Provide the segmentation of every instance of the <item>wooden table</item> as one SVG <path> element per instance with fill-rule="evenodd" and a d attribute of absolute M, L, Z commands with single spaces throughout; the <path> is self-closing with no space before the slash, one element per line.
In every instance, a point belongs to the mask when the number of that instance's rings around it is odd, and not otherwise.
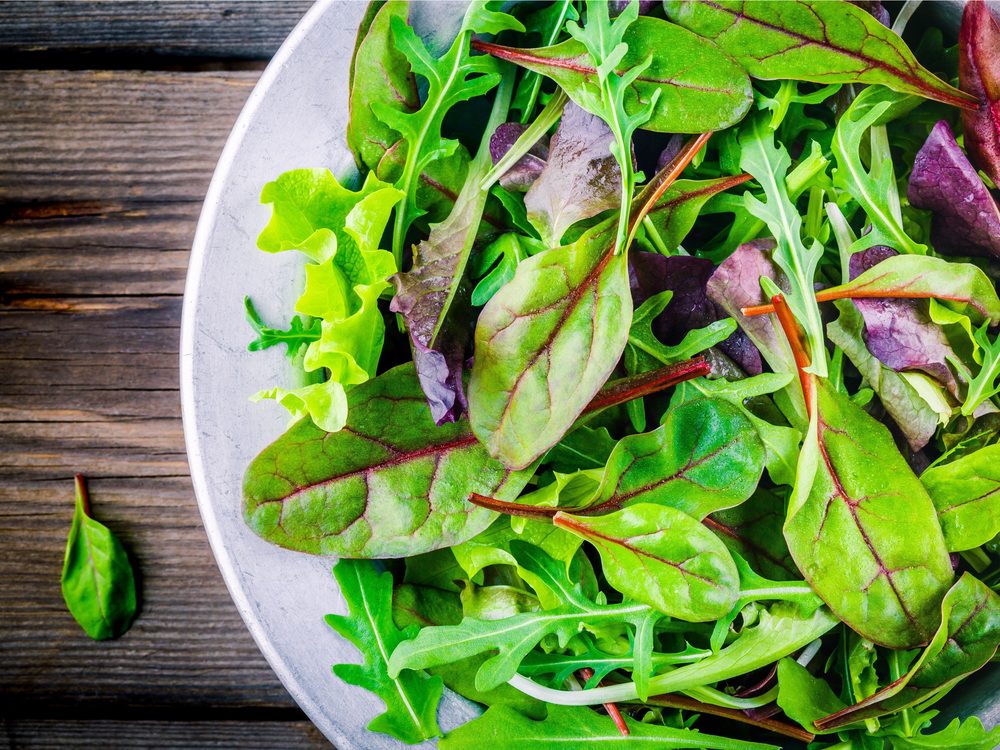
<path fill-rule="evenodd" d="M 312 748 L 329 746 L 291 700 L 256 648 L 228 596 L 207 544 L 188 475 L 179 409 L 177 353 L 183 284 L 194 228 L 210 177 L 228 132 L 267 60 L 310 4 L 309 0 L 84 1 L 0 0 L 0 724 L 0 747 L 169 747 Z M 59 583 L 64 545 L 73 511 L 72 474 L 89 475 L 94 513 L 123 539 L 141 572 L 142 609 L 133 628 L 119 641 L 96 643 L 87 638 L 64 608 Z"/>

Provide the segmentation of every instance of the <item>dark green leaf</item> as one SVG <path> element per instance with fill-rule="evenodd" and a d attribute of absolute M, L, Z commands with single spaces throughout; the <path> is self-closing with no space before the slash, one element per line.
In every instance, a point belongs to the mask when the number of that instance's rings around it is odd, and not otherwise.
<path fill-rule="evenodd" d="M 939 603 L 953 580 L 952 568 L 931 499 L 896 448 L 888 430 L 823 378 L 812 378 L 816 388 L 812 408 L 813 418 L 799 459 L 798 474 L 787 512 L 785 536 L 789 549 L 803 575 L 839 618 L 869 640 L 894 648 L 906 648 L 925 643 L 931 636 L 939 615 Z M 909 539 L 920 539 L 920 544 L 909 543 Z"/>
<path fill-rule="evenodd" d="M 960 106 L 968 106 L 972 99 L 939 79 L 920 65 L 901 38 L 864 10 L 847 2 L 812 2 L 800 0 L 716 0 L 701 3 L 691 0 L 665 0 L 668 17 L 695 32 L 711 39 L 732 56 L 754 77 L 764 79 L 793 79 L 825 83 L 855 83 L 880 84 L 901 92 L 913 94 Z"/>
<path fill-rule="evenodd" d="M 989 445 L 950 463 L 929 468 L 920 478 L 934 503 L 949 551 L 966 551 L 985 544 L 1000 533 L 1000 445 Z"/>
<path fill-rule="evenodd" d="M 746 175 L 736 175 L 703 180 L 685 179 L 675 181 L 665 192 L 650 211 L 648 216 L 668 250 L 672 252 L 676 250 L 690 231 L 708 199 L 721 192 L 744 183 L 750 178 Z"/>
<path fill-rule="evenodd" d="M 807 730 L 814 733 L 819 732 L 813 722 L 818 719 L 846 708 L 844 702 L 837 697 L 828 683 L 820 677 L 815 677 L 793 659 L 787 657 L 779 661 L 777 669 L 778 691 L 777 703 L 788 717 L 798 723 Z"/>
<path fill-rule="evenodd" d="M 892 750 L 995 750 L 1000 744 L 1000 726 L 987 731 L 983 726 L 979 718 L 973 715 L 962 722 L 957 718 L 940 731 L 929 734 L 919 733 L 908 737 L 892 735 Z"/>
<path fill-rule="evenodd" d="M 61 584 L 64 602 L 76 621 L 92 639 L 101 640 L 118 637 L 127 631 L 136 613 L 137 605 L 134 576 L 126 551 L 113 533 L 89 515 L 89 506 L 84 478 L 78 474 L 75 479 L 76 493 L 75 510 L 65 552 Z"/>
<path fill-rule="evenodd" d="M 765 575 L 781 579 L 800 574 L 788 552 L 782 533 L 784 517 L 784 504 L 780 495 L 764 488 L 759 489 L 745 502 L 728 509 L 718 511 L 703 519 L 703 523 L 717 534 L 729 548 L 745 558 L 752 567 Z"/>
<path fill-rule="evenodd" d="M 385 704 L 386 711 L 373 719 L 367 727 L 370 731 L 388 734 L 409 744 L 415 744 L 440 734 L 436 719 L 437 706 L 442 694 L 442 680 L 410 669 L 390 677 L 387 670 L 387 662 L 392 650 L 400 643 L 413 635 L 417 627 L 412 627 L 405 632 L 398 629 L 392 620 L 392 575 L 387 572 L 379 573 L 373 562 L 361 560 L 341 560 L 334 567 L 334 573 L 348 608 L 349 615 L 326 615 L 327 624 L 357 647 L 363 658 L 362 664 L 338 664 L 333 667 L 334 673 L 348 684 L 359 686 L 377 695 Z"/>

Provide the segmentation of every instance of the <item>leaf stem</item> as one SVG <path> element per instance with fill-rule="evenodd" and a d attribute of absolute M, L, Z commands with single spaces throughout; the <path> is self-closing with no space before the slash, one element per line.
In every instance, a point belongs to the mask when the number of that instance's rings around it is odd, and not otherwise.
<path fill-rule="evenodd" d="M 630 731 L 621 714 L 616 704 L 612 702 L 602 704 L 610 717 L 611 717 L 622 736 L 626 737 L 630 735 Z M 594 670 L 588 667 L 580 669 L 579 673 L 585 681 L 589 681 L 594 675 Z M 598 685 L 604 685 L 602 680 Z"/>
<path fill-rule="evenodd" d="M 74 475 L 75 485 L 76 501 L 80 506 L 83 514 L 89 517 L 91 514 L 89 496 L 87 489 L 85 476 L 79 472 Z"/>
<path fill-rule="evenodd" d="M 783 295 L 779 294 L 772 297 L 772 302 L 776 316 L 792 351 L 798 372 L 806 407 L 807 413 L 811 416 L 814 386 L 812 373 L 808 372 L 811 361 L 807 350 L 802 331 L 786 302 Z"/>
<path fill-rule="evenodd" d="M 521 123 L 526 124 L 535 106 L 540 90 L 542 82 L 542 76 L 534 71 L 528 71 L 522 81 L 522 86 L 527 80 L 531 79 L 531 90 L 528 101 L 525 105 L 521 115 Z M 555 43 L 572 7 L 572 0 L 562 0 L 562 5 L 559 13 L 548 35 L 544 40 L 544 46 L 550 46 Z M 557 95 L 565 95 L 560 87 Z"/>
<path fill-rule="evenodd" d="M 950 301 L 963 302 L 967 300 L 954 295 L 936 294 L 922 291 L 912 292 L 905 290 L 886 290 L 844 289 L 840 287 L 836 287 L 816 292 L 815 297 L 817 302 L 827 302 L 842 299 L 868 299 L 881 298 L 904 299 L 938 299 Z M 773 303 L 741 308 L 742 315 L 749 317 L 757 316 L 776 312 L 775 307 Z"/>
<path fill-rule="evenodd" d="M 810 742 L 816 739 L 814 735 L 797 726 L 773 718 L 754 718 L 739 710 L 707 704 L 684 695 L 674 694 L 650 696 L 645 705 L 674 708 L 717 716 L 770 731 L 785 736 L 805 742 Z"/>

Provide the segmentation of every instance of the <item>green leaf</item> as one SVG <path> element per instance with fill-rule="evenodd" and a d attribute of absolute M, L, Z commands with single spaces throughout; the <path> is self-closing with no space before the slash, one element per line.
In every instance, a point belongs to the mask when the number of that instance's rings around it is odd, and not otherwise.
<path fill-rule="evenodd" d="M 977 346 L 983 361 L 979 371 L 973 377 L 966 367 L 955 359 L 950 360 L 965 376 L 968 381 L 968 391 L 964 402 L 961 408 L 961 413 L 965 416 L 973 416 L 982 404 L 987 403 L 1000 391 L 1000 387 L 996 383 L 997 378 L 1000 374 L 1000 336 L 990 341 L 987 330 L 989 323 L 985 323 L 974 332 L 974 341 Z"/>
<path fill-rule="evenodd" d="M 65 604 L 76 621 L 93 640 L 102 640 L 119 637 L 127 631 L 136 614 L 137 602 L 133 570 L 124 547 L 112 532 L 89 515 L 89 505 L 84 477 L 78 473 L 75 478 L 76 495 L 74 515 L 65 550 L 61 587 Z"/>
<path fill-rule="evenodd" d="M 471 303 L 478 307 L 485 305 L 498 291 L 514 277 L 515 270 L 522 260 L 545 249 L 538 240 L 514 233 L 504 233 L 482 250 L 473 255 L 471 261 L 474 277 L 483 276 L 472 291 Z"/>
<path fill-rule="evenodd" d="M 781 496 L 765 488 L 758 488 L 756 492 L 745 502 L 731 508 L 715 512 L 701 521 L 710 529 L 733 551 L 739 554 L 755 569 L 766 575 L 779 579 L 785 579 L 800 574 L 790 556 L 782 534 L 782 527 L 784 519 L 784 504 Z"/>
<path fill-rule="evenodd" d="M 389 557 L 406 556 L 460 543 L 485 529 L 496 515 L 466 502 L 471 492 L 510 499 L 516 498 L 532 472 L 512 472 L 490 458 L 472 435 L 465 420 L 438 427 L 433 422 L 411 364 L 399 366 L 351 390 L 348 396 L 349 418 L 343 431 L 327 433 L 304 419 L 264 450 L 249 467 L 244 480 L 244 512 L 248 525 L 261 536 L 281 546 L 318 554 L 334 554 L 351 557 Z"/>
<path fill-rule="evenodd" d="M 798 723 L 809 732 L 818 733 L 813 721 L 845 708 L 845 704 L 839 699 L 825 680 L 812 675 L 793 659 L 786 657 L 779 661 L 777 669 L 778 691 L 777 703 L 787 716 Z"/>
<path fill-rule="evenodd" d="M 666 0 L 665 5 L 668 17 L 694 32 L 713 40 L 757 79 L 792 79 L 824 83 L 852 83 L 881 84 L 900 92 L 913 94 L 959 106 L 968 106 L 971 98 L 939 79 L 920 65 L 901 38 L 864 9 L 846 2 L 812 2 L 800 0 L 714 0 L 708 3 L 689 0 Z"/>
<path fill-rule="evenodd" d="M 357 647 L 363 658 L 362 664 L 338 664 L 333 667 L 334 673 L 346 683 L 364 688 L 378 696 L 385 704 L 385 712 L 375 717 L 367 726 L 370 731 L 388 734 L 410 745 L 441 734 L 436 719 L 437 706 L 442 694 L 442 679 L 419 672 L 408 670 L 390 677 L 387 668 L 388 656 L 398 644 L 413 636 L 416 626 L 401 632 L 392 620 L 392 575 L 387 572 L 379 573 L 371 561 L 341 560 L 332 568 L 348 608 L 348 615 L 326 615 L 326 624 Z"/>
<path fill-rule="evenodd" d="M 989 445 L 950 463 L 929 468 L 920 477 L 936 508 L 948 550 L 953 552 L 973 549 L 988 542 L 1000 533 L 1000 445 Z"/>
<path fill-rule="evenodd" d="M 943 537 L 929 496 L 896 448 L 889 431 L 825 379 L 813 378 L 815 385 L 812 422 L 799 458 L 798 473 L 784 528 L 789 549 L 799 569 L 817 593 L 848 626 L 875 643 L 893 648 L 908 648 L 929 640 L 939 615 L 938 605 L 954 578 Z"/>
<path fill-rule="evenodd" d="M 979 718 L 973 715 L 962 722 L 956 718 L 944 728 L 937 732 L 930 734 L 919 733 L 911 736 L 892 736 L 892 750 L 957 750 L 995 750 L 1000 744 L 1000 726 L 987 731 L 983 726 Z"/>
<path fill-rule="evenodd" d="M 610 457 L 599 488 L 586 508 L 587 514 L 605 512 L 640 503 L 651 503 L 675 508 L 698 519 L 718 510 L 736 505 L 747 499 L 756 488 L 763 470 L 764 448 L 753 426 L 736 406 L 720 399 L 699 399 L 669 410 L 661 426 L 650 432 L 628 436 L 620 440 Z"/>
<path fill-rule="evenodd" d="M 244 302 L 246 317 L 257 336 L 247 347 L 248 351 L 261 351 L 279 344 L 284 344 L 286 348 L 286 355 L 291 360 L 296 360 L 310 343 L 318 339 L 320 335 L 320 321 L 310 318 L 307 323 L 298 315 L 292 317 L 288 329 L 284 330 L 272 328 L 266 325 L 249 297 L 245 297 Z"/>
<path fill-rule="evenodd" d="M 612 438 L 606 427 L 592 427 L 582 425 L 575 428 L 547 453 L 542 462 L 557 472 L 571 472 L 579 470 L 602 469 L 606 464 L 617 442 Z"/>
<path fill-rule="evenodd" d="M 397 674 L 403 669 L 420 669 L 453 662 L 487 652 L 498 652 L 483 663 L 476 675 L 476 688 L 482 690 L 491 689 L 511 679 L 523 658 L 546 636 L 554 636 L 561 648 L 565 648 L 569 638 L 584 629 L 607 623 L 627 623 L 638 629 L 644 621 L 663 617 L 645 605 L 628 602 L 615 605 L 597 604 L 585 597 L 580 586 L 570 581 L 564 566 L 530 544 L 516 541 L 511 543 L 510 548 L 519 565 L 533 574 L 561 597 L 563 602 L 559 607 L 544 611 L 526 613 L 503 619 L 490 621 L 466 618 L 458 625 L 423 629 L 414 639 L 400 644 L 390 657 L 390 674 Z"/>
<path fill-rule="evenodd" d="M 947 689 L 979 669 L 993 658 L 1000 643 L 1000 597 L 988 587 L 966 572 L 948 592 L 941 603 L 940 624 L 933 638 L 907 673 L 870 697 L 842 710 L 817 720 L 817 726 L 823 730 L 833 730 L 904 709 Z"/>
<path fill-rule="evenodd" d="M 629 599 L 645 603 L 670 616 L 691 622 L 703 622 L 717 619 L 729 612 L 738 597 L 740 580 L 735 564 L 725 545 L 710 531 L 684 512 L 668 506 L 639 503 L 607 515 L 591 518 L 558 513 L 553 520 L 556 525 L 572 532 L 594 545 L 601 555 L 604 573 L 609 583 Z"/>
<path fill-rule="evenodd" d="M 741 184 L 749 178 L 745 175 L 736 175 L 703 180 L 685 179 L 677 180 L 667 189 L 647 215 L 669 251 L 673 252 L 678 248 L 692 228 L 706 202 L 714 195 Z"/>
<path fill-rule="evenodd" d="M 625 93 L 624 108 L 627 115 L 632 116 L 644 110 L 656 95 L 650 119 L 643 124 L 644 129 L 672 133 L 695 133 L 723 129 L 738 122 L 749 109 L 752 99 L 751 84 L 742 69 L 714 44 L 676 25 L 657 19 L 643 16 L 638 18 L 624 30 L 622 42 L 628 49 L 611 62 L 614 74 L 621 76 L 638 68 L 643 68 Z M 593 112 L 593 102 L 600 99 L 597 68 L 583 43 L 575 38 L 553 46 L 531 49 L 521 49 L 479 42 L 475 48 L 551 78 L 581 107 Z M 609 58 L 601 60 L 607 65 Z"/>
<path fill-rule="evenodd" d="M 522 261 L 513 279 L 490 300 L 479 317 L 475 339 L 476 354 L 468 395 L 473 431 L 492 454 L 514 468 L 528 466 L 561 439 L 611 374 L 625 346 L 632 309 L 625 254 L 611 253 L 612 230 L 607 222 L 587 232 L 574 244 L 549 250 Z"/>
<path fill-rule="evenodd" d="M 495 750 L 521 750 L 526 747 L 541 750 L 555 750 L 566 747 L 581 748 L 591 747 L 654 748 L 661 750 L 673 748 L 702 748 L 712 750 L 778 750 L 778 746 L 714 736 L 690 729 L 680 729 L 625 719 L 630 734 L 624 737 L 609 717 L 599 715 L 589 709 L 558 706 L 550 706 L 547 718 L 543 721 L 535 721 L 509 708 L 503 707 L 491 708 L 482 716 L 450 732 L 439 744 L 440 750 L 479 750 L 485 746 Z"/>

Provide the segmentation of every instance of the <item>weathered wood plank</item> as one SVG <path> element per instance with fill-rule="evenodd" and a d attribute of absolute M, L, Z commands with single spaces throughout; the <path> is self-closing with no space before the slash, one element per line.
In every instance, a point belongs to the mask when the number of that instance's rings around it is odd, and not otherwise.
<path fill-rule="evenodd" d="M 5 717 L 85 716 L 92 710 L 111 720 L 140 709 L 147 718 L 176 717 L 185 711 L 239 712 L 251 719 L 261 711 L 295 712 L 294 705 L 252 642 L 227 593 L 210 552 L 188 477 L 179 412 L 177 357 L 183 276 L 200 204 L 224 141 L 257 73 L 189 73 L 0 71 L 0 278 L 0 691 Z M 143 606 L 134 628 L 119 641 L 94 643 L 85 636 L 66 611 L 59 590 L 59 573 L 72 511 L 72 474 L 78 470 L 90 475 L 95 514 L 124 539 L 140 570 Z M 81 746 L 82 738 L 104 746 L 145 746 L 316 746 L 297 743 L 308 725 L 271 723 L 260 739 L 234 726 L 198 722 L 204 731 L 168 722 L 159 729 L 88 725 L 74 733 L 74 723 L 43 722 L 8 725 L 17 746 Z"/>
<path fill-rule="evenodd" d="M 6 722 L 9 746 L 21 750 L 34 750 L 68 748 L 83 750 L 137 750 L 175 747 L 193 750 L 228 748 L 252 748 L 256 750 L 316 750 L 330 747 L 309 721 L 265 721 L 251 722 L 207 720 L 203 721 L 96 720 L 76 719 L 59 721 L 42 719 L 11 719 Z M 0 747 L 3 743 L 2 727 L 0 727 Z"/>
<path fill-rule="evenodd" d="M 68 64 L 67 56 L 101 55 L 102 62 L 113 55 L 255 60 L 268 60 L 311 4 L 312 0 L 123 0 L 68 0 L 39 2 L 35 0 L 4 0 L 0 5 L 0 57 L 8 66 L 31 67 L 39 64 L 39 59 L 49 59 L 64 66 Z"/>

